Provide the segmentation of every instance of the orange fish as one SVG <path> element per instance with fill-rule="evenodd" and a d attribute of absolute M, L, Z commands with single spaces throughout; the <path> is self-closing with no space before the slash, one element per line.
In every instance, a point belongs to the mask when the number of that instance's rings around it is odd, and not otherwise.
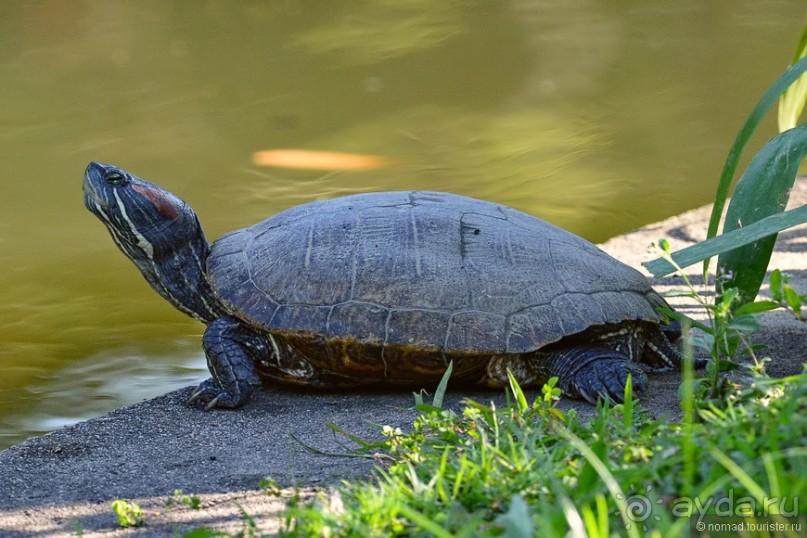
<path fill-rule="evenodd" d="M 289 149 L 262 150 L 253 154 L 253 161 L 254 165 L 298 169 L 321 170 L 362 170 L 377 169 L 390 166 L 394 163 L 388 158 L 379 156 L 323 151 Z"/>

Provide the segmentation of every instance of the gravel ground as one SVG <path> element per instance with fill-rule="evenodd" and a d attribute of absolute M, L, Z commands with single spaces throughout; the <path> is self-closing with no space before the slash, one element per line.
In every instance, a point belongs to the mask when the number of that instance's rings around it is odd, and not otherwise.
<path fill-rule="evenodd" d="M 325 426 L 330 422 L 366 439 L 377 439 L 379 434 L 367 421 L 407 428 L 413 420 L 411 392 L 321 393 L 267 389 L 255 395 L 246 407 L 237 411 L 201 411 L 184 404 L 193 389 L 188 387 L 24 442 L 0 452 L 0 536 L 126 536 L 170 536 L 200 526 L 235 532 L 242 528 L 241 508 L 251 515 L 265 532 L 277 528 L 285 499 L 264 495 L 257 486 L 262 478 L 272 476 L 283 488 L 286 497 L 296 488 L 305 496 L 345 479 L 369 475 L 377 461 L 345 455 L 352 445 Z M 646 247 L 663 236 L 677 249 L 704 238 L 709 207 L 685 213 L 610 240 L 601 247 L 619 259 L 636 267 L 649 258 Z M 807 326 L 780 312 L 768 314 L 755 341 L 768 345 L 771 375 L 781 376 L 800 372 L 805 358 Z M 771 266 L 789 273 L 795 289 L 807 292 L 807 238 L 804 227 L 781 234 Z M 679 413 L 677 391 L 680 379 L 676 372 L 650 374 L 651 386 L 641 401 L 654 415 L 676 417 Z M 135 500 L 144 509 L 146 525 L 133 529 L 120 529 L 109 505 L 115 499 Z M 462 397 L 504 403 L 501 392 L 467 392 L 450 392 L 445 404 L 459 409 Z M 195 511 L 183 505 L 165 506 L 176 489 L 201 497 L 201 508 Z M 792 193 L 791 206 L 807 203 L 807 181 L 801 180 Z M 669 277 L 653 282 L 659 291 L 682 286 L 680 277 Z M 592 405 L 564 399 L 561 408 L 577 407 L 584 416 L 593 413 Z M 679 300 L 676 306 L 690 314 L 697 313 Z M 303 444 L 315 447 L 326 454 L 308 451 Z M 689 271 L 697 279 L 699 264 Z"/>

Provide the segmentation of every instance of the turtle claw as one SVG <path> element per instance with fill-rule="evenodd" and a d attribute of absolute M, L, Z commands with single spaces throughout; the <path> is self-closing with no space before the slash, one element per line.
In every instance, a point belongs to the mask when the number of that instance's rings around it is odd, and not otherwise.
<path fill-rule="evenodd" d="M 587 390 L 581 387 L 575 387 L 576 394 L 584 399 L 584 400 L 593 405 L 597 405 L 597 401 L 600 396 L 600 393 L 591 393 Z"/>
<path fill-rule="evenodd" d="M 192 404 L 205 392 L 204 389 L 198 388 L 197 389 L 189 398 L 187 402 L 188 404 Z"/>
<path fill-rule="evenodd" d="M 209 410 L 216 406 L 222 393 L 222 388 L 212 379 L 208 379 L 199 385 L 190 397 L 187 402 L 192 405 L 201 405 L 207 410 Z"/>
<path fill-rule="evenodd" d="M 249 396 L 251 392 L 251 386 L 239 387 L 237 384 L 232 391 L 220 385 L 212 378 L 202 382 L 188 400 L 188 404 L 203 408 L 207 411 L 217 408 L 236 408 L 243 404 Z"/>
<path fill-rule="evenodd" d="M 216 407 L 216 405 L 218 402 L 221 395 L 222 394 L 220 394 L 215 397 L 205 406 L 205 410 L 208 411 Z"/>

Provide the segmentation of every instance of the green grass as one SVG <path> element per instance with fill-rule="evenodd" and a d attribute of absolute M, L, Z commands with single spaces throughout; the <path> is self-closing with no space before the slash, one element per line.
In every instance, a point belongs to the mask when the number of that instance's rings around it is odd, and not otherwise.
<path fill-rule="evenodd" d="M 761 506 L 774 496 L 780 498 L 768 508 L 790 517 L 795 499 L 806 497 L 807 479 L 803 471 L 807 458 L 807 374 L 780 380 L 758 377 L 737 388 L 722 408 L 708 403 L 689 421 L 654 420 L 629 394 L 625 405 L 601 406 L 594 420 L 581 422 L 574 411 L 563 413 L 553 405 L 558 393 L 549 386 L 535 402 L 525 406 L 516 386 L 513 405 L 500 409 L 468 400 L 459 415 L 449 410 L 430 411 L 417 418 L 410 434 L 386 428 L 386 453 L 395 461 L 370 480 L 343 484 L 338 490 L 339 503 L 322 499 L 309 503 L 293 503 L 289 506 L 285 534 L 293 536 L 567 536 L 679 536 L 702 511 L 731 503 Z"/>
<path fill-rule="evenodd" d="M 113 511 L 117 516 L 119 525 L 123 527 L 129 527 L 140 526 L 144 524 L 145 520 L 142 510 L 138 504 L 136 503 L 118 499 L 112 502 L 111 507 Z"/>

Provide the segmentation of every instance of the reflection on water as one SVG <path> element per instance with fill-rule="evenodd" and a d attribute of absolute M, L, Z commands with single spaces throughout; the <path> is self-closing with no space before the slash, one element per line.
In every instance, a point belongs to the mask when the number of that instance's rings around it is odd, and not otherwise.
<path fill-rule="evenodd" d="M 430 0 L 374 0 L 363 3 L 357 11 L 344 11 L 335 13 L 325 21 L 305 29 L 292 39 L 294 44 L 305 52 L 325 55 L 336 60 L 338 65 L 374 65 L 419 52 L 427 52 L 469 30 L 466 19 L 467 6 L 463 6 L 464 0 L 450 0 L 436 3 Z"/>
<path fill-rule="evenodd" d="M 111 406 L 117 407 L 134 403 L 179 388 L 198 383 L 209 377 L 204 356 L 200 351 L 167 355 L 141 355 L 136 352 L 118 349 L 100 352 L 40 378 L 26 387 L 22 400 L 27 402 L 25 413 L 13 416 L 3 422 L 4 429 L 17 431 L 26 434 L 44 433 L 108 411 Z"/>
<path fill-rule="evenodd" d="M 504 203 L 548 219 L 595 241 L 708 201 L 727 150 L 747 112 L 789 58 L 802 22 L 802 0 L 752 0 L 727 3 L 684 2 L 490 1 L 365 0 L 351 3 L 292 2 L 236 3 L 209 0 L 193 3 L 16 1 L 5 2 L 0 25 L 0 90 L 5 106 L 0 113 L 0 138 L 5 154 L 0 163 L 0 289 L 4 306 L 0 326 L 0 447 L 45 430 L 204 378 L 199 341 L 203 326 L 179 314 L 153 292 L 81 203 L 81 175 L 89 160 L 115 163 L 172 191 L 194 206 L 210 239 L 298 203 L 357 192 L 409 189 L 445 190 Z M 257 151 L 289 149 L 384 157 L 395 166 L 328 170 L 267 168 L 251 161 Z"/>

